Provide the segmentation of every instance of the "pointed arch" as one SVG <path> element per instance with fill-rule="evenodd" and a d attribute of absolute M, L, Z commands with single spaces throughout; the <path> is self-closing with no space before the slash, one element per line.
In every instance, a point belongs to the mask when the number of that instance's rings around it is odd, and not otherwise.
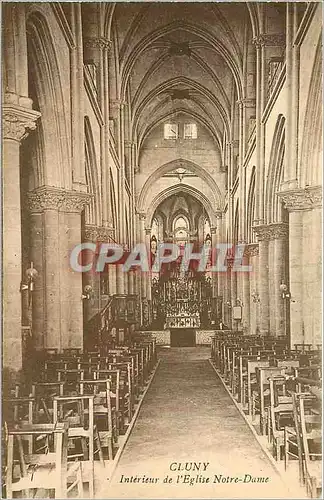
<path fill-rule="evenodd" d="M 202 193 L 193 187 L 185 184 L 181 184 L 167 188 L 159 193 L 154 199 L 148 209 L 146 220 L 146 226 L 151 228 L 151 223 L 156 209 L 165 199 L 175 194 L 180 193 L 187 193 L 198 200 L 203 206 L 209 218 L 211 224 L 215 226 L 217 221 L 215 213 L 212 205 L 209 199 Z"/>
<path fill-rule="evenodd" d="M 299 167 L 299 183 L 300 187 L 304 187 L 308 185 L 320 185 L 322 177 L 322 169 L 318 167 L 323 163 L 323 121 L 322 70 L 322 47 L 320 38 L 316 51 L 314 64 L 310 81 L 310 87 L 306 105 L 306 112 L 303 131 L 303 138 L 301 146 L 301 153 Z"/>
<path fill-rule="evenodd" d="M 238 243 L 239 235 L 239 200 L 236 201 L 234 220 L 233 237 L 233 244 L 237 244 Z"/>
<path fill-rule="evenodd" d="M 221 210 L 223 205 L 223 197 L 220 189 L 210 174 L 204 169 L 191 161 L 180 158 L 179 159 L 169 162 L 156 169 L 146 181 L 142 188 L 141 192 L 140 192 L 137 205 L 139 211 L 145 211 L 146 202 L 151 188 L 158 180 L 162 176 L 170 171 L 174 170 L 180 166 L 193 172 L 205 181 L 215 194 L 215 198 L 212 202 L 216 210 Z"/>
<path fill-rule="evenodd" d="M 116 231 L 117 225 L 117 211 L 116 196 L 114 183 L 112 179 L 112 176 L 110 176 L 111 180 L 110 181 L 110 197 L 111 217 L 114 230 Z"/>
<path fill-rule="evenodd" d="M 28 16 L 26 21 L 29 70 L 30 79 L 33 83 L 41 115 L 39 127 L 39 137 L 38 144 L 42 144 L 42 158 L 38 157 L 37 178 L 35 182 L 70 189 L 72 186 L 71 163 L 71 153 L 69 127 L 67 120 L 69 114 L 64 102 L 63 91 L 55 46 L 48 24 L 43 14 L 34 9 Z"/>
<path fill-rule="evenodd" d="M 253 222 L 255 219 L 255 188 L 256 172 L 256 168 L 257 167 L 253 166 L 251 176 L 249 190 L 248 194 L 247 211 L 247 232 L 246 230 L 247 238 L 247 242 L 251 243 L 256 241 L 255 232 L 252 230 Z"/>
<path fill-rule="evenodd" d="M 90 121 L 88 116 L 85 116 L 84 121 L 85 143 L 85 174 L 88 192 L 93 195 L 89 204 L 85 210 L 85 215 L 86 223 L 89 224 L 101 225 L 102 218 L 101 215 L 101 198 L 98 179 L 98 171 L 97 167 L 95 149 L 92 131 Z"/>
<path fill-rule="evenodd" d="M 266 187 L 265 206 L 266 222 L 268 223 L 281 222 L 281 202 L 276 193 L 279 191 L 283 176 L 283 168 L 285 152 L 285 118 L 281 113 L 278 117 L 275 129 L 272 143 Z"/>

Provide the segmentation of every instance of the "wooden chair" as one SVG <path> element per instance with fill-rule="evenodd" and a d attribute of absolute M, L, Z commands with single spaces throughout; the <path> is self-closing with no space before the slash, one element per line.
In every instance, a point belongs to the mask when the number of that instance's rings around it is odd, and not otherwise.
<path fill-rule="evenodd" d="M 67 453 L 68 423 L 54 425 L 52 424 L 38 424 L 18 426 L 14 428 L 8 428 L 7 435 L 7 449 L 6 486 L 6 498 L 13 498 L 14 492 L 21 492 L 25 498 L 32 498 L 31 490 L 54 490 L 54 494 L 55 498 L 67 498 L 69 493 L 77 486 L 78 492 L 78 497 L 83 498 L 82 473 L 80 464 L 75 462 L 70 464 L 67 463 Z M 42 439 L 46 444 L 41 448 L 42 453 L 34 452 L 31 454 L 25 452 L 22 438 L 28 436 L 35 440 Z"/>
<path fill-rule="evenodd" d="M 131 363 L 127 361 L 119 361 L 109 364 L 108 365 L 108 370 L 113 370 L 115 369 L 120 370 L 120 388 L 119 392 L 120 396 L 120 402 L 119 407 L 122 414 L 122 424 L 124 427 L 126 420 L 129 425 L 132 418 L 133 412 L 134 397 L 133 390 L 133 373 Z M 119 360 L 124 358 L 116 358 Z"/>
<path fill-rule="evenodd" d="M 318 399 L 309 393 L 292 392 L 294 424 L 294 429 L 285 426 L 284 437 L 284 449 L 285 469 L 287 470 L 290 459 L 298 460 L 299 468 L 299 480 L 301 484 L 305 484 L 305 474 L 303 462 L 303 453 L 302 428 L 301 419 L 303 418 L 307 424 L 312 423 L 312 420 L 318 421 L 318 412 L 313 413 L 313 402 Z M 300 398 L 304 402 L 300 405 Z"/>
<path fill-rule="evenodd" d="M 54 359 L 46 359 L 44 362 L 44 368 L 41 370 L 39 370 L 37 378 L 35 378 L 35 381 L 44 382 L 56 382 L 57 380 L 57 374 L 58 370 L 65 370 L 67 369 L 67 365 L 65 361 L 61 358 L 56 358 Z"/>
<path fill-rule="evenodd" d="M 296 382 L 292 379 L 288 378 L 285 376 L 277 375 L 269 378 L 270 388 L 270 404 L 269 411 L 268 434 L 268 440 L 272 443 L 273 449 L 273 453 L 277 461 L 281 459 L 285 441 L 284 432 L 285 434 L 285 427 L 289 427 L 292 433 L 294 429 L 293 406 L 291 391 L 295 389 Z"/>
<path fill-rule="evenodd" d="M 116 369 L 110 370 L 100 370 L 95 373 L 95 380 L 110 380 L 110 397 L 112 410 L 116 415 L 116 421 L 117 435 L 119 435 L 123 429 L 123 415 L 120 410 L 120 391 L 121 385 L 120 370 Z"/>
<path fill-rule="evenodd" d="M 57 381 L 61 382 L 65 382 L 65 389 L 66 395 L 70 395 L 77 394 L 78 388 L 78 383 L 85 378 L 83 369 L 58 369 L 57 372 Z"/>
<path fill-rule="evenodd" d="M 35 417 L 34 419 L 35 423 L 53 423 L 53 398 L 58 395 L 63 396 L 64 392 L 64 388 L 65 382 L 56 382 L 36 382 L 32 383 L 32 388 L 31 395 L 35 398 L 36 402 L 35 409 Z"/>
<path fill-rule="evenodd" d="M 261 367 L 269 367 L 269 360 L 265 359 L 246 359 L 246 377 L 244 377 L 244 372 L 242 373 L 243 387 L 243 406 L 245 403 L 245 394 L 247 393 L 248 410 L 248 414 L 252 417 L 253 405 L 253 401 L 252 397 L 254 388 L 257 388 L 256 383 L 256 368 Z M 243 365 L 244 367 L 244 360 Z"/>
<path fill-rule="evenodd" d="M 268 419 L 267 410 L 270 404 L 270 400 L 269 377 L 277 375 L 284 375 L 286 367 L 281 367 L 259 366 L 255 368 L 256 378 L 256 387 L 254 391 L 252 397 L 252 418 L 253 420 L 257 412 L 259 413 L 260 417 L 260 430 L 262 436 L 266 433 L 266 426 Z"/>
<path fill-rule="evenodd" d="M 322 485 L 322 450 L 321 446 L 322 440 L 321 417 L 321 405 L 318 409 L 314 408 L 311 414 L 307 414 L 305 411 L 305 397 L 300 397 L 297 401 L 297 406 L 298 424 L 300 427 L 302 439 L 303 476 L 306 486 L 307 494 L 314 498 L 318 498 L 318 489 L 321 489 Z M 312 400 L 316 403 L 316 397 Z"/>
<path fill-rule="evenodd" d="M 68 460 L 72 460 L 81 459 L 82 475 L 83 481 L 89 483 L 89 492 L 90 498 L 94 498 L 94 447 L 95 441 L 99 449 L 99 454 L 102 464 L 104 464 L 98 432 L 94 422 L 94 396 L 88 395 L 80 395 L 76 396 L 54 396 L 54 424 L 66 421 L 69 423 L 68 435 L 70 446 L 68 449 L 72 452 L 66 456 Z M 81 443 L 81 448 L 79 452 L 76 446 L 77 442 Z"/>
<path fill-rule="evenodd" d="M 118 443 L 118 434 L 117 423 L 118 417 L 115 411 L 113 412 L 111 401 L 111 382 L 108 378 L 101 380 L 84 380 L 79 383 L 79 390 L 81 395 L 91 394 L 94 398 L 94 420 L 96 429 L 99 435 L 100 443 L 100 448 L 107 448 L 108 452 L 108 460 L 112 460 L 114 457 L 114 443 Z"/>
<path fill-rule="evenodd" d="M 28 424 L 31 425 L 36 422 L 34 422 L 34 418 L 36 401 L 34 397 L 17 397 L 13 398 L 7 398 L 3 399 L 3 420 L 6 426 L 11 428 L 17 425 L 24 425 Z M 32 454 L 32 440 L 30 436 L 24 436 L 22 439 L 27 442 L 28 452 Z"/>

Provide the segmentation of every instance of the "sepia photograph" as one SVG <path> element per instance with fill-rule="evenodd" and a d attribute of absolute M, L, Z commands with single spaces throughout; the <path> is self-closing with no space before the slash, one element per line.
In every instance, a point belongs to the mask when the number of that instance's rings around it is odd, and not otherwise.
<path fill-rule="evenodd" d="M 1 499 L 301 499 L 322 498 L 322 166 L 323 160 L 322 1 L 157 1 L 3 1 L 1 6 L 2 118 L 2 236 Z"/>

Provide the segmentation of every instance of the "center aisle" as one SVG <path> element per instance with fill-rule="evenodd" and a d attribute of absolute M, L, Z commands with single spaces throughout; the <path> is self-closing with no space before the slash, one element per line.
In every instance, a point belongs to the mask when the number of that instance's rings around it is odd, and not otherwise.
<path fill-rule="evenodd" d="M 267 457 L 260 447 L 248 426 L 235 406 L 209 362 L 210 348 L 180 348 L 166 349 L 159 353 L 161 361 L 151 385 L 146 395 L 137 420 L 111 480 L 105 483 L 97 498 L 263 498 L 294 498 L 294 494 L 282 481 Z M 172 482 L 163 482 L 167 476 Z M 264 482 L 251 482 L 256 479 Z"/>

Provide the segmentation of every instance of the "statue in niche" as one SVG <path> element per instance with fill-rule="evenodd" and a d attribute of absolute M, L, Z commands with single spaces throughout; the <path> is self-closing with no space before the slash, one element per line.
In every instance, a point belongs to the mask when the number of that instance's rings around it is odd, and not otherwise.
<path fill-rule="evenodd" d="M 212 247 L 212 242 L 211 235 L 207 233 L 204 244 L 205 249 L 204 250 L 208 260 L 207 259 L 206 271 L 208 272 L 210 271 L 212 256 L 211 257 Z"/>
<path fill-rule="evenodd" d="M 150 240 L 150 257 L 151 265 L 153 265 L 156 257 L 157 249 L 157 240 L 155 236 L 153 235 Z"/>

